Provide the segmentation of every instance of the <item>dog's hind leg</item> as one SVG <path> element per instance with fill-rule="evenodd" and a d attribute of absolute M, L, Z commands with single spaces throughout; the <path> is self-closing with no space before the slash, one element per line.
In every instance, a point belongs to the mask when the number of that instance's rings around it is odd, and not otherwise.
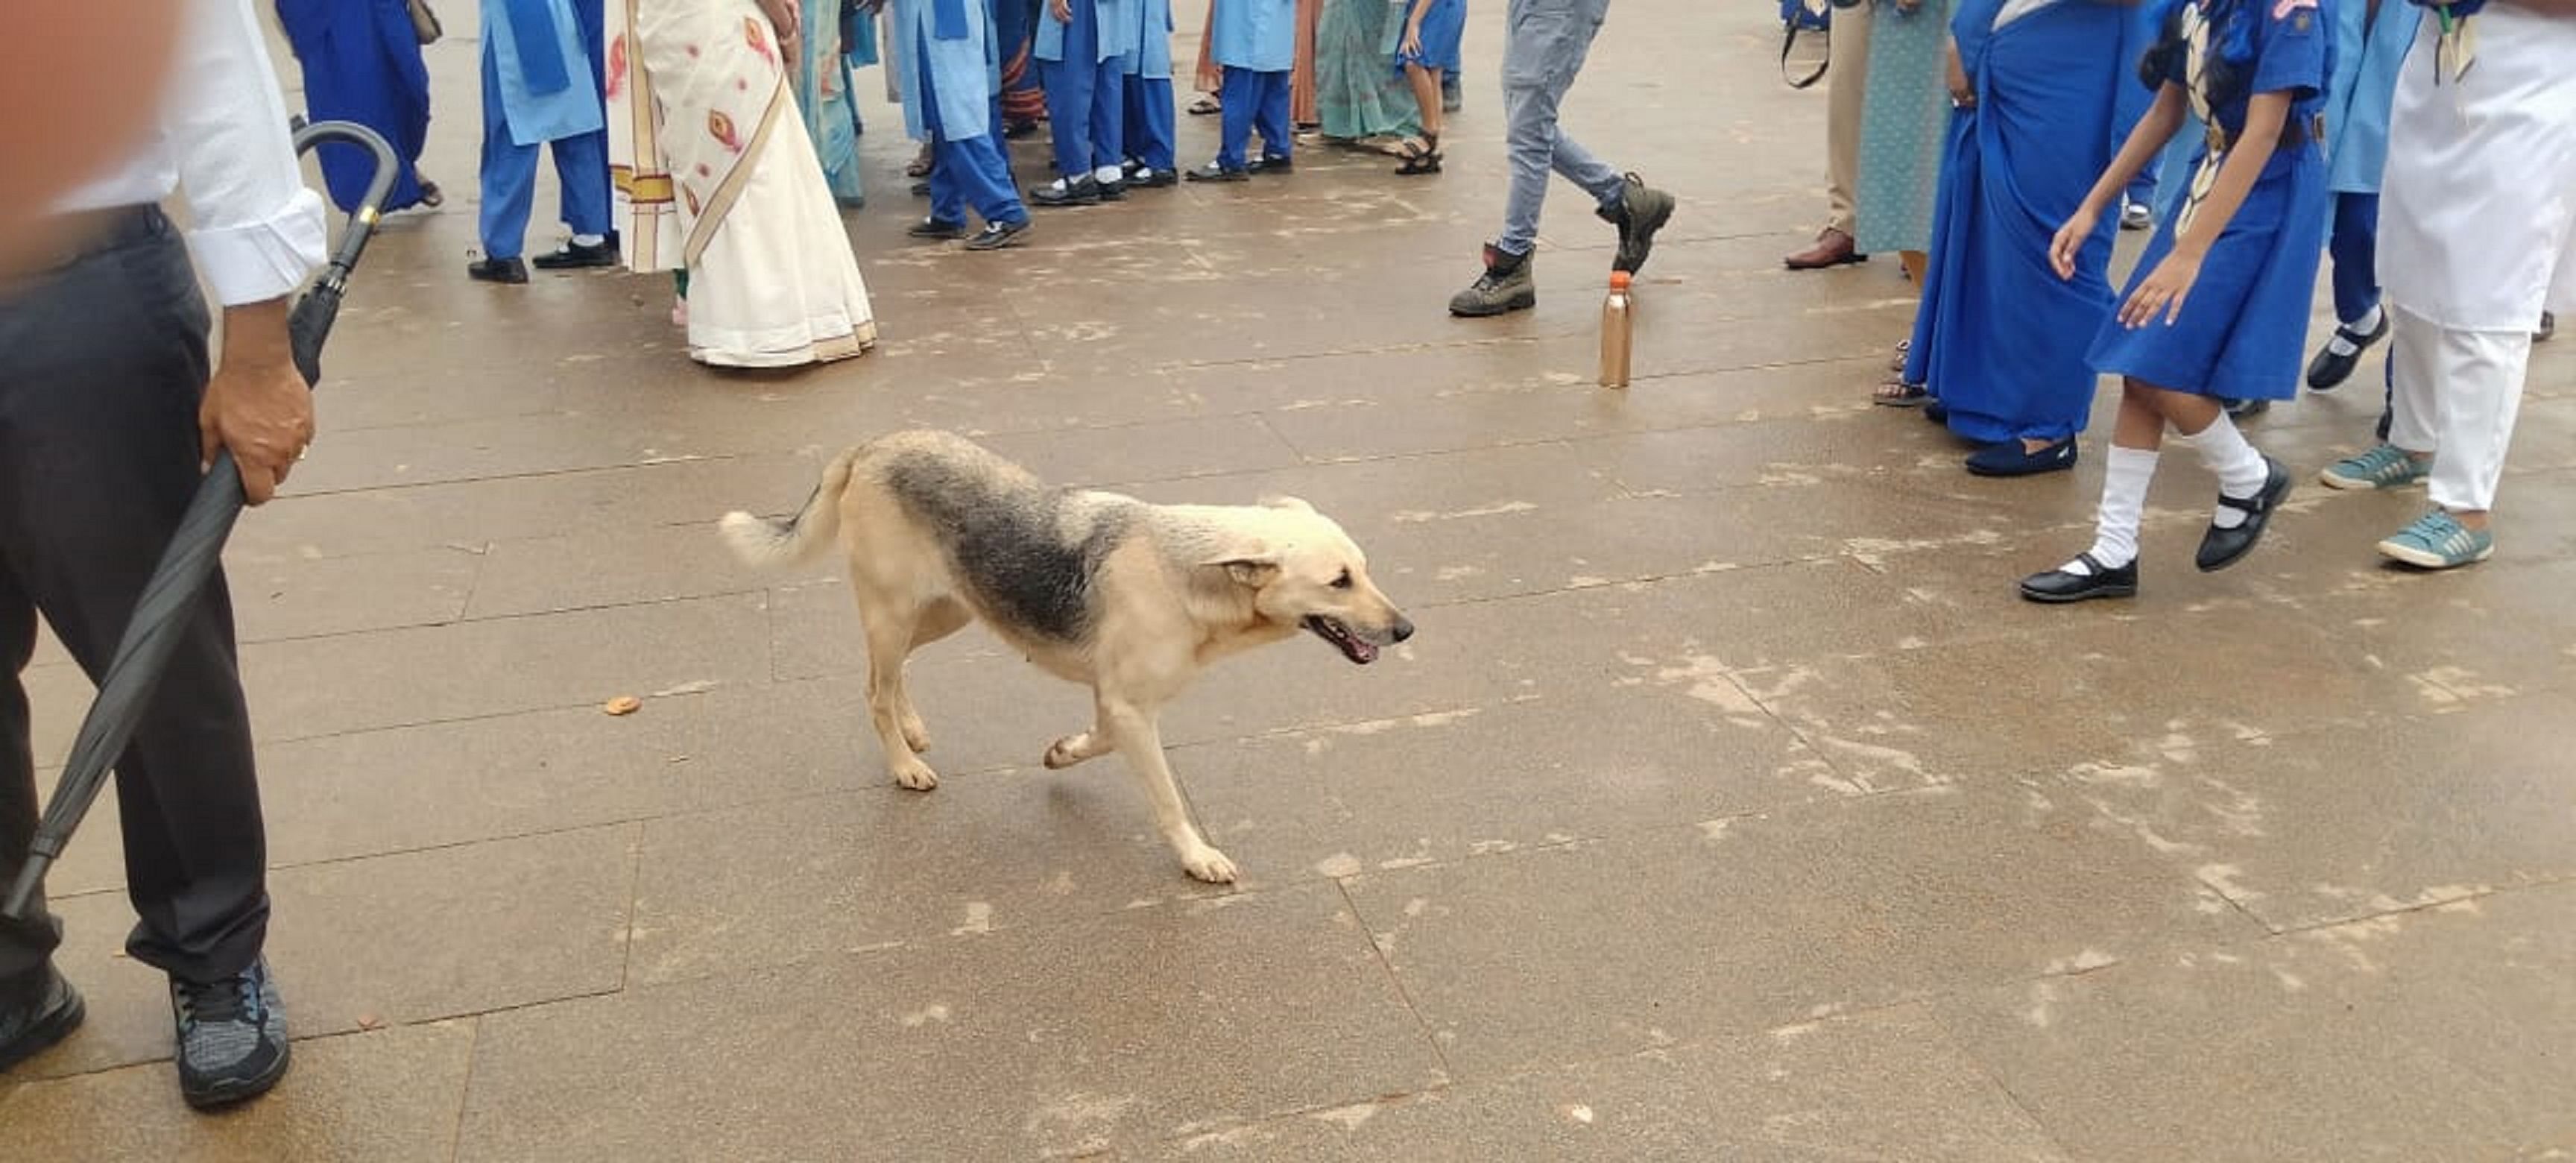
<path fill-rule="evenodd" d="M 923 605 L 910 640 L 909 651 L 917 651 L 955 633 L 973 621 L 972 610 L 953 597 L 940 597 Z M 901 687 L 902 695 L 897 711 L 899 726 L 909 750 L 917 754 L 928 752 L 932 743 L 926 725 L 910 699 L 907 682 Z"/>
<path fill-rule="evenodd" d="M 917 728 L 919 718 L 911 713 L 903 669 L 923 612 L 908 601 L 877 602 L 862 596 L 863 621 L 868 643 L 868 674 L 867 697 L 873 724 L 880 738 L 891 777 L 904 788 L 926 791 L 938 785 L 937 773 L 918 757 L 905 725 L 908 717 Z"/>
<path fill-rule="evenodd" d="M 1154 711 L 1104 697 L 1100 700 L 1098 725 L 1106 730 L 1115 749 L 1123 752 L 1144 785 L 1163 836 L 1192 877 L 1212 883 L 1234 883 L 1238 870 L 1230 859 L 1207 842 L 1190 817 L 1163 749 Z"/>

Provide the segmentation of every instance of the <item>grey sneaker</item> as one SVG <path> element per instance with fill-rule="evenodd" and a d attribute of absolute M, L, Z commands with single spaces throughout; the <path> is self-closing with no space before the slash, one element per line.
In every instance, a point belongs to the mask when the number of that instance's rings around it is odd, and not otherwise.
<path fill-rule="evenodd" d="M 1489 317 L 1535 306 L 1534 255 L 1509 256 L 1488 243 L 1484 249 L 1485 271 L 1470 287 L 1453 296 L 1448 308 L 1453 315 L 1464 317 Z"/>
<path fill-rule="evenodd" d="M 2338 461 L 2321 472 L 2320 481 L 2327 486 L 2341 490 L 2381 490 L 2403 487 L 2423 480 L 2429 473 L 2429 462 L 2420 460 L 2391 444 L 2383 443 L 2363 453 Z"/>
<path fill-rule="evenodd" d="M 1613 270 L 1633 274 L 1641 271 L 1651 252 L 1654 236 L 1670 220 L 1677 203 L 1671 194 L 1647 186 L 1634 172 L 1626 175 L 1618 203 L 1614 206 L 1603 206 L 1598 211 L 1599 216 L 1618 227 L 1619 243 Z"/>
<path fill-rule="evenodd" d="M 2407 528 L 2379 543 L 2376 549 L 2390 559 L 2428 570 L 2447 570 L 2483 561 L 2493 555 L 2494 541 L 2489 531 L 2468 529 L 2447 511 L 2435 508 Z"/>
<path fill-rule="evenodd" d="M 183 1098 L 192 1108 L 207 1110 L 238 1103 L 264 1094 L 280 1080 L 289 1066 L 290 1051 L 283 1009 L 275 982 L 263 958 L 241 974 L 207 985 L 171 979 L 171 994 L 177 1034 L 177 1065 Z"/>

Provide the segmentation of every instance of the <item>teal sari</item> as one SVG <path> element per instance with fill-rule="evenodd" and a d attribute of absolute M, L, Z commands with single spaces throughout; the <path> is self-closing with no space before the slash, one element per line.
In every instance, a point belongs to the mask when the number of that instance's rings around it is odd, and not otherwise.
<path fill-rule="evenodd" d="M 796 100 L 834 199 L 845 207 L 864 204 L 857 154 L 857 120 L 851 94 L 851 77 L 842 42 L 841 0 L 802 0 L 801 58 L 795 73 Z"/>

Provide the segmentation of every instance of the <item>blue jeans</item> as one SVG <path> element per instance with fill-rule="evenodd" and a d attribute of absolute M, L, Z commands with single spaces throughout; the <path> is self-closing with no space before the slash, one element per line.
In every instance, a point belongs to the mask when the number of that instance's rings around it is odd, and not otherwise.
<path fill-rule="evenodd" d="M 1507 12 L 1507 42 L 1502 69 L 1507 138 L 1511 175 L 1503 229 L 1494 246 L 1509 256 L 1527 255 L 1534 246 L 1550 172 L 1561 174 L 1593 195 L 1604 207 L 1615 205 L 1623 189 L 1622 175 L 1563 134 L 1558 126 L 1559 104 L 1582 67 L 1590 45 L 1605 16 L 1608 0 L 1510 0 Z"/>

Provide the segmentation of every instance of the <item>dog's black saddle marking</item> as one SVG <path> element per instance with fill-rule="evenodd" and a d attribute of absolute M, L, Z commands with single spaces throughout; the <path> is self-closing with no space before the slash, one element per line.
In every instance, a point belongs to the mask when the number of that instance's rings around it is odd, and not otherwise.
<path fill-rule="evenodd" d="M 970 471 L 931 454 L 897 456 L 886 468 L 884 478 L 891 493 L 915 519 L 934 530 L 943 541 L 959 579 L 979 602 L 1011 624 L 1057 641 L 1078 643 L 1090 631 L 1092 582 L 1104 560 L 1131 528 L 1136 514 L 1126 506 L 1105 507 L 1090 515 L 1087 528 L 1065 529 L 1070 490 L 1049 489 L 1030 481 Z"/>

